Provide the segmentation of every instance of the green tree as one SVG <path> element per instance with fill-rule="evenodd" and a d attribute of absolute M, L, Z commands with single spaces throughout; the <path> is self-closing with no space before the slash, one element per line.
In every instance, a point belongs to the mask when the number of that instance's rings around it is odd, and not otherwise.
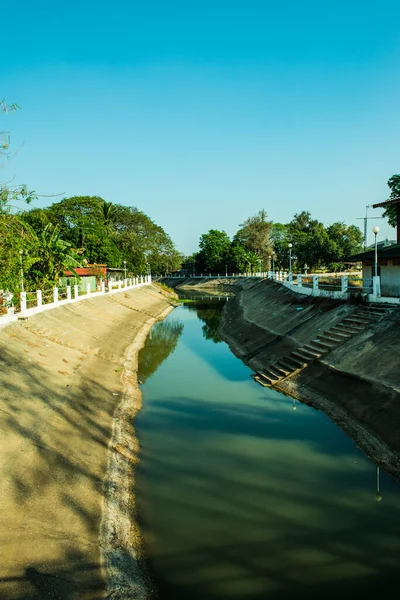
<path fill-rule="evenodd" d="M 239 226 L 240 228 L 234 237 L 234 242 L 235 242 L 243 246 L 249 251 L 255 254 L 262 259 L 262 267 L 266 269 L 268 264 L 268 257 L 272 248 L 270 237 L 271 231 L 271 223 L 268 219 L 266 210 L 262 209 L 255 215 L 248 218 Z"/>
<path fill-rule="evenodd" d="M 387 183 L 391 191 L 389 199 L 400 198 L 400 174 L 395 174 L 390 177 Z M 383 216 L 387 218 L 389 224 L 393 227 L 397 227 L 397 207 L 392 205 L 387 207 L 383 213 Z"/>
<path fill-rule="evenodd" d="M 225 272 L 225 265 L 229 262 L 231 243 L 230 239 L 226 232 L 214 229 L 210 229 L 208 233 L 201 235 L 199 244 L 200 250 L 198 257 L 200 271 L 201 270 L 212 272 Z"/>

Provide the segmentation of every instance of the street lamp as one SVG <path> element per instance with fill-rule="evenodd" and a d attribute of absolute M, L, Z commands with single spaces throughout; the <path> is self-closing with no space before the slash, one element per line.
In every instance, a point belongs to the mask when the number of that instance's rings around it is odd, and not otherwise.
<path fill-rule="evenodd" d="M 226 273 L 226 278 L 228 275 L 228 268 L 226 263 L 225 267 Z"/>
<path fill-rule="evenodd" d="M 124 278 L 126 282 L 126 260 L 123 261 L 124 267 Z"/>
<path fill-rule="evenodd" d="M 293 244 L 291 243 L 288 244 L 289 250 L 289 273 L 291 273 L 292 269 L 292 253 L 291 255 Z"/>
<path fill-rule="evenodd" d="M 275 251 L 272 251 L 272 278 L 274 278 L 274 263 Z"/>
<path fill-rule="evenodd" d="M 21 291 L 24 292 L 24 281 L 23 264 L 22 260 L 23 250 L 21 249 L 19 250 L 20 260 L 20 267 L 21 285 Z"/>
<path fill-rule="evenodd" d="M 375 277 L 379 276 L 378 275 L 378 254 L 377 239 L 377 235 L 379 231 L 379 227 L 378 226 L 374 226 L 372 230 L 375 236 Z"/>

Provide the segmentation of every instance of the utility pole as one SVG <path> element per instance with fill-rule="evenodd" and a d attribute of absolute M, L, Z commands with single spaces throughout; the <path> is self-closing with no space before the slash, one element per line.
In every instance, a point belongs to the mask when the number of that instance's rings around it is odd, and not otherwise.
<path fill-rule="evenodd" d="M 368 217 L 368 209 L 373 205 L 367 205 L 366 208 L 365 217 L 361 217 L 356 219 L 359 220 L 364 220 L 364 251 L 366 250 L 367 246 L 367 237 L 368 233 L 367 226 L 367 221 L 370 219 L 381 219 L 385 217 Z"/>

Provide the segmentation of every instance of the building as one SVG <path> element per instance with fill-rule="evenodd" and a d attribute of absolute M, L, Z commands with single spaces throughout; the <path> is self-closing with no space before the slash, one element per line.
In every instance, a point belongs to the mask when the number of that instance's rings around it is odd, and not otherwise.
<path fill-rule="evenodd" d="M 389 240 L 377 243 L 377 275 L 380 279 L 380 296 L 390 298 L 400 298 L 400 198 L 396 198 L 384 202 L 375 204 L 372 208 L 386 208 L 393 205 L 397 210 L 397 238 L 395 243 Z M 362 263 L 363 283 L 363 289 L 367 290 L 373 288 L 373 278 L 375 275 L 375 244 L 364 252 L 347 258 L 344 262 L 349 263 Z"/>
<path fill-rule="evenodd" d="M 102 264 L 98 265 L 93 264 L 82 267 L 77 267 L 75 271 L 78 278 L 70 271 L 65 271 L 63 277 L 61 277 L 61 286 L 73 286 L 77 284 L 80 291 L 86 292 L 87 288 L 87 284 L 90 284 L 90 289 L 92 292 L 96 291 L 101 282 L 107 280 L 107 265 Z"/>

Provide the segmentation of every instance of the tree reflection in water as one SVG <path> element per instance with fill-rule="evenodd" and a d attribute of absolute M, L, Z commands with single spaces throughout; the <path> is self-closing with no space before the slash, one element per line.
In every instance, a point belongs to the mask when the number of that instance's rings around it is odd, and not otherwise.
<path fill-rule="evenodd" d="M 205 324 L 202 327 L 203 335 L 206 339 L 210 339 L 216 343 L 219 343 L 223 341 L 220 335 L 220 325 L 222 314 L 222 310 L 226 300 L 217 300 L 211 299 L 208 302 L 191 305 L 185 305 L 191 310 L 195 310 L 199 319 Z"/>
<path fill-rule="evenodd" d="M 184 327 L 183 323 L 176 321 L 164 321 L 154 325 L 149 334 L 144 345 L 139 354 L 139 361 L 138 378 L 142 383 L 153 374 L 161 364 L 175 349 L 179 338 L 182 333 Z"/>

